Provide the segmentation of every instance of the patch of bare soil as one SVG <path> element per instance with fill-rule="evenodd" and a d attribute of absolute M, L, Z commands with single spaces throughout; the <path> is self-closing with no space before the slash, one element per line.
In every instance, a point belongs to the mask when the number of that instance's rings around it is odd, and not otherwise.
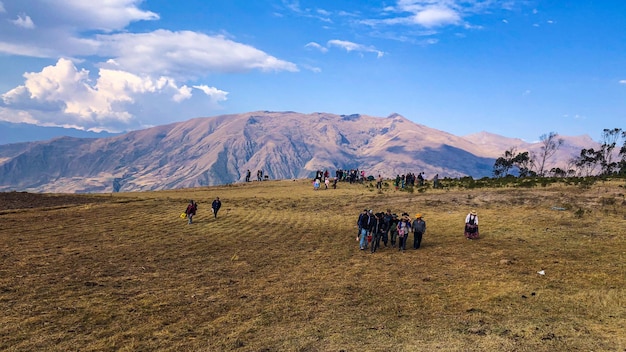
<path fill-rule="evenodd" d="M 46 194 L 22 192 L 0 192 L 0 211 L 22 209 L 45 208 L 60 207 L 65 206 L 87 204 L 107 201 L 107 199 L 103 197 L 97 196 L 61 194 Z"/>

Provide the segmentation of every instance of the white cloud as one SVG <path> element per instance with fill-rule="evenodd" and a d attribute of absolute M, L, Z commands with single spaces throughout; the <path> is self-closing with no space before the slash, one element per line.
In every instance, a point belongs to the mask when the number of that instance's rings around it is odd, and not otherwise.
<path fill-rule="evenodd" d="M 21 121 L 27 118 L 42 125 L 70 126 L 84 129 L 116 131 L 141 128 L 143 124 L 133 112 L 141 110 L 137 105 L 143 102 L 158 99 L 160 105 L 176 105 L 182 101 L 192 98 L 192 89 L 184 85 L 179 87 L 173 79 L 166 77 L 153 78 L 149 76 L 140 76 L 121 70 L 99 69 L 99 76 L 94 85 L 89 76 L 89 71 L 77 68 L 71 60 L 61 59 L 53 66 L 47 66 L 41 72 L 25 73 L 25 83 L 1 95 L 5 113 L 9 109 L 15 112 L 15 118 L 8 119 L 4 113 L 0 117 L 13 122 L 16 117 Z M 193 86 L 210 97 L 209 101 L 214 103 L 225 100 L 228 93 L 208 86 Z"/>
<path fill-rule="evenodd" d="M 0 121 L 8 121 L 14 123 L 38 124 L 38 122 L 29 112 L 25 111 L 17 111 L 0 106 Z"/>
<path fill-rule="evenodd" d="M 178 89 L 178 93 L 177 93 L 173 96 L 173 100 L 178 103 L 191 98 L 192 96 L 192 90 L 189 86 L 183 85 Z"/>
<path fill-rule="evenodd" d="M 462 19 L 464 7 L 464 2 L 468 11 L 472 7 L 467 1 L 459 0 L 399 0 L 396 7 L 396 11 L 404 13 L 411 13 L 410 19 L 410 23 L 416 24 L 428 28 L 449 25 L 458 25 L 462 23 Z"/>
<path fill-rule="evenodd" d="M 31 18 L 27 15 L 18 15 L 17 19 L 12 21 L 10 21 L 16 25 L 16 26 L 28 29 L 32 29 L 36 28 Z"/>
<path fill-rule="evenodd" d="M 461 21 L 461 17 L 459 13 L 449 8 L 445 7 L 428 7 L 422 10 L 415 13 L 413 20 L 415 23 L 427 28 L 440 26 L 451 25 L 458 25 Z"/>
<path fill-rule="evenodd" d="M 107 32 L 124 29 L 132 22 L 158 20 L 160 16 L 153 12 L 140 9 L 139 6 L 145 0 L 117 0 L 101 1 L 97 3 L 81 0 L 61 0 L 57 1 L 41 0 L 30 1 L 33 8 L 41 8 L 40 15 L 45 15 L 44 11 L 48 12 L 49 22 L 50 27 L 56 27 L 63 24 L 68 27 L 74 27 L 77 31 L 86 30 L 99 30 Z"/>
<path fill-rule="evenodd" d="M 210 97 L 212 101 L 218 102 L 227 100 L 227 98 L 228 92 L 223 91 L 218 89 L 214 87 L 209 87 L 205 85 L 194 85 L 193 88 L 200 90 Z"/>
<path fill-rule="evenodd" d="M 33 0 L 16 4 L 16 11 L 29 14 L 29 18 L 22 16 L 18 23 L 27 27 L 29 20 L 37 24 L 37 30 L 29 31 L 17 31 L 10 21 L 0 21 L 0 53 L 46 58 L 71 57 L 77 58 L 86 57 L 102 58 L 102 67 L 110 68 L 109 64 L 117 62 L 116 68 L 139 74 L 162 74 L 181 79 L 196 78 L 217 72 L 243 72 L 255 69 L 266 71 L 299 71 L 295 64 L 277 58 L 251 46 L 228 39 L 221 35 L 208 35 L 200 32 L 159 30 L 143 33 L 132 33 L 123 30 L 132 22 L 159 19 L 158 14 L 140 9 L 141 0 L 109 0 L 95 6 L 90 2 L 82 0 Z"/>
<path fill-rule="evenodd" d="M 310 42 L 304 46 L 306 47 L 304 48 L 313 48 L 318 50 L 324 53 L 325 53 L 329 50 L 327 48 L 315 42 Z"/>
<path fill-rule="evenodd" d="M 321 15 L 325 16 L 329 16 L 332 14 L 328 11 L 323 9 L 317 9 L 316 12 Z"/>
<path fill-rule="evenodd" d="M 188 114 L 197 115 L 198 111 L 206 112 L 222 109 L 220 102 L 226 101 L 229 93 L 201 82 L 209 75 L 217 73 L 243 73 L 253 70 L 268 72 L 298 72 L 297 64 L 280 59 L 254 47 L 225 36 L 189 31 L 173 31 L 162 29 L 137 33 L 130 31 L 129 24 L 139 21 L 154 21 L 160 18 L 158 14 L 141 8 L 145 0 L 109 0 L 97 3 L 81 0 L 46 0 L 12 1 L 7 9 L 0 0 L 0 11 L 4 20 L 0 20 L 0 54 L 54 59 L 54 63 L 38 72 L 24 73 L 24 82 L 15 83 L 15 88 L 0 95 L 1 120 L 36 121 L 39 125 L 68 126 L 85 129 L 114 131 L 129 130 L 172 120 L 189 118 Z M 85 67 L 97 67 L 92 73 L 83 68 L 77 68 L 75 63 L 85 59 Z M 184 83 L 192 79 L 195 85 Z M 299 8 L 296 0 L 292 5 Z"/>
<path fill-rule="evenodd" d="M 173 32 L 166 30 L 159 30 L 149 33 L 124 33 L 109 35 L 100 35 L 96 37 L 100 44 L 98 55 L 105 57 L 112 57 L 117 66 L 125 70 L 147 74 L 154 74 L 158 73 L 183 79 L 199 77 L 211 72 L 242 72 L 254 69 L 265 71 L 288 71 L 295 72 L 299 70 L 295 64 L 275 58 L 251 46 L 235 42 L 220 35 L 214 36 L 188 31 Z"/>
<path fill-rule="evenodd" d="M 318 67 L 306 64 L 303 64 L 302 67 L 306 69 L 315 73 L 319 73 L 322 72 L 322 69 Z"/>
<path fill-rule="evenodd" d="M 367 52 L 376 53 L 378 58 L 382 57 L 384 54 L 384 52 L 378 50 L 373 47 L 355 43 L 350 41 L 338 40 L 328 40 L 328 46 L 334 46 L 342 48 L 349 52 L 353 51 L 358 52 Z"/>
<path fill-rule="evenodd" d="M 620 80 L 619 83 L 622 84 L 626 84 L 626 79 L 622 79 L 624 80 Z"/>
<path fill-rule="evenodd" d="M 485 0 L 397 0 L 395 6 L 385 6 L 383 13 L 386 18 L 378 19 L 368 19 L 360 22 L 370 26 L 377 26 L 381 25 L 392 26 L 396 25 L 415 26 L 415 25 L 426 28 L 434 28 L 448 26 L 462 26 L 466 28 L 477 28 L 468 23 L 466 19 L 474 15 L 484 13 L 492 13 L 494 9 L 512 10 L 512 2 L 507 1 Z"/>

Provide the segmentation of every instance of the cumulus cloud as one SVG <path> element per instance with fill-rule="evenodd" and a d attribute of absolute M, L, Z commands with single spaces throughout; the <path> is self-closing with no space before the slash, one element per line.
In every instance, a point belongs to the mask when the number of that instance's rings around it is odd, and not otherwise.
<path fill-rule="evenodd" d="M 378 58 L 382 57 L 385 53 L 372 47 L 348 41 L 335 39 L 328 41 L 328 46 L 333 46 L 345 49 L 348 52 L 354 51 L 357 52 L 367 52 L 376 53 Z"/>
<path fill-rule="evenodd" d="M 105 130 L 113 132 L 144 127 L 142 122 L 131 111 L 141 111 L 141 104 L 157 98 L 160 105 L 174 105 L 193 97 L 192 89 L 185 85 L 179 86 L 174 79 L 163 76 L 156 78 L 149 76 L 140 76 L 126 71 L 101 68 L 95 83 L 91 80 L 88 70 L 77 68 L 73 62 L 67 59 L 60 59 L 55 65 L 47 66 L 40 72 L 24 73 L 25 83 L 1 95 L 4 111 L 10 109 L 18 113 L 13 117 L 8 114 L 1 114 L 0 118 L 12 122 L 22 122 L 26 119 L 31 122 L 43 125 L 69 126 L 77 128 L 100 131 Z M 206 86 L 194 86 L 210 98 L 208 103 L 226 100 L 227 92 Z"/>
<path fill-rule="evenodd" d="M 626 86 L 626 79 L 622 79 L 624 80 L 620 80 L 619 83 L 621 84 L 625 84 Z"/>
<path fill-rule="evenodd" d="M 16 26 L 28 29 L 34 29 L 35 25 L 32 20 L 28 15 L 18 15 L 17 19 L 12 21 Z"/>
<path fill-rule="evenodd" d="M 461 22 L 461 18 L 460 14 L 456 11 L 450 8 L 441 6 L 442 7 L 436 6 L 438 7 L 428 7 L 415 13 L 413 20 L 415 23 L 428 28 L 432 27 L 448 25 L 456 25 Z"/>
<path fill-rule="evenodd" d="M 85 129 L 114 131 L 129 130 L 172 120 L 198 116 L 198 111 L 221 110 L 220 102 L 226 101 L 229 93 L 201 82 L 209 75 L 217 73 L 243 73 L 253 70 L 265 72 L 296 72 L 300 69 L 293 63 L 280 59 L 254 47 L 225 36 L 189 31 L 174 31 L 161 29 L 138 33 L 129 30 L 129 24 L 140 21 L 156 21 L 161 18 L 158 14 L 142 8 L 146 0 L 113 0 L 97 3 L 81 0 L 41 0 L 11 1 L 7 7 L 0 0 L 0 54 L 52 59 L 54 63 L 38 72 L 24 73 L 24 82 L 0 96 L 0 119 L 17 122 L 35 122 L 41 125 L 74 127 Z M 85 60 L 85 67 L 95 67 L 93 74 L 84 68 L 77 68 L 75 63 Z M 184 84 L 190 80 L 195 84 Z"/>

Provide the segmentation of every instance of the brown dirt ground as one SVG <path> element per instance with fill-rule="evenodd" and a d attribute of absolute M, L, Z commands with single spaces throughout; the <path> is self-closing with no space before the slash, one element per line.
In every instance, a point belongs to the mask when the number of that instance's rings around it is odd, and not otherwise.
<path fill-rule="evenodd" d="M 64 194 L 45 194 L 22 192 L 0 192 L 0 211 L 41 208 L 51 208 L 94 203 L 107 201 L 107 198 L 100 196 L 92 196 Z"/>

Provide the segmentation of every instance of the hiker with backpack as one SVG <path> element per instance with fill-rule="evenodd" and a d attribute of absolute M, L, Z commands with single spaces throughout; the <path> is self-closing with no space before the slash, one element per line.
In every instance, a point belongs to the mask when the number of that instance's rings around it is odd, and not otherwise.
<path fill-rule="evenodd" d="M 196 215 L 197 207 L 197 203 L 196 203 L 192 200 L 191 199 L 185 211 L 186 216 L 188 220 L 188 224 L 192 224 L 192 217 Z"/>
<path fill-rule="evenodd" d="M 479 237 L 478 222 L 477 212 L 475 210 L 471 210 L 469 214 L 466 216 L 465 223 L 465 230 L 464 234 L 467 239 L 478 239 Z"/>

